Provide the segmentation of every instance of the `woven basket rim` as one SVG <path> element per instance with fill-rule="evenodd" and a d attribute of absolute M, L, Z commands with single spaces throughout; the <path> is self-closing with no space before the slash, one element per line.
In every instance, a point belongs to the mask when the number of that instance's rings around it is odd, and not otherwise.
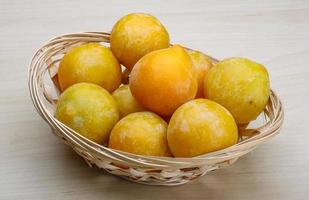
<path fill-rule="evenodd" d="M 258 145 L 264 142 L 273 136 L 279 133 L 283 123 L 284 113 L 281 101 L 274 91 L 271 89 L 270 98 L 264 113 L 269 119 L 267 123 L 257 129 L 253 129 L 250 131 L 259 133 L 230 147 L 217 151 L 191 158 L 160 157 L 152 156 L 143 156 L 115 150 L 93 142 L 84 137 L 57 120 L 50 112 L 44 103 L 46 97 L 42 75 L 43 76 L 49 66 L 44 64 L 55 54 L 66 50 L 66 45 L 71 45 L 90 42 L 109 42 L 109 33 L 103 32 L 85 32 L 83 33 L 75 33 L 58 36 L 48 41 L 47 43 L 37 50 L 30 62 L 28 72 L 28 83 L 31 99 L 37 111 L 46 122 L 55 130 L 61 133 L 61 137 L 65 138 L 73 148 L 78 148 L 92 159 L 100 158 L 134 167 L 134 166 L 154 168 L 169 168 L 190 167 L 201 166 L 206 164 L 217 163 L 234 158 L 242 156 L 252 150 Z M 218 60 L 209 56 L 215 63 Z"/>

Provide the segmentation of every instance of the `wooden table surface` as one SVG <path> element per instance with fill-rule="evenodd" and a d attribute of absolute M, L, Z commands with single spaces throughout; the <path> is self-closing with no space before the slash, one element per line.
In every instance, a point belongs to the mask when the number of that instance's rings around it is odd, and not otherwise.
<path fill-rule="evenodd" d="M 285 0 L 268 0 L 250 1 L 246 0 L 218 1 L 193 0 L 189 1 L 115 1 L 77 1 L 52 0 L 46 1 L 32 0 L 26 1 L 0 0 L 0 145 L 0 200 L 15 199 L 59 199 L 180 199 L 227 199 L 232 200 L 251 199 L 308 199 L 309 193 L 309 45 L 309 1 Z M 266 65 L 270 73 L 272 87 L 282 99 L 285 107 L 285 122 L 280 134 L 242 158 L 231 167 L 215 171 L 186 185 L 175 187 L 153 187 L 131 183 L 97 169 L 89 168 L 84 161 L 52 134 L 47 124 L 39 117 L 30 101 L 27 84 L 27 68 L 33 52 L 49 39 L 60 34 L 87 31 L 109 31 L 116 20 L 127 13 L 136 11 L 151 13 L 159 18 L 169 31 L 173 43 L 179 43 L 189 47 L 203 51 L 218 58 L 237 56 L 247 57 Z"/>

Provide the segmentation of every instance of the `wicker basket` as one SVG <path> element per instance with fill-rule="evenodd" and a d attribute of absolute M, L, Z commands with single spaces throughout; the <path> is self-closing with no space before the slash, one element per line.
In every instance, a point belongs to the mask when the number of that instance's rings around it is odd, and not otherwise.
<path fill-rule="evenodd" d="M 239 131 L 240 135 L 239 142 L 231 147 L 204 155 L 192 158 L 177 158 L 159 157 L 141 156 L 110 149 L 106 147 L 93 142 L 80 135 L 54 118 L 55 107 L 59 94 L 57 78 L 57 71 L 59 62 L 64 54 L 71 48 L 85 43 L 94 42 L 100 42 L 109 43 L 109 34 L 101 32 L 85 32 L 87 33 L 70 34 L 61 36 L 51 40 L 36 52 L 30 64 L 28 77 L 30 94 L 34 105 L 36 109 L 41 116 L 50 126 L 55 134 L 76 151 L 90 166 L 94 165 L 105 170 L 110 173 L 135 182 L 152 185 L 180 185 L 205 174 L 208 172 L 233 163 L 241 156 L 251 151 L 260 144 L 278 133 L 282 125 L 284 115 L 282 105 L 276 94 L 272 91 L 266 108 L 261 116 L 263 120 L 258 124 L 256 128 L 240 127 Z M 217 61 L 212 58 L 215 63 Z"/>

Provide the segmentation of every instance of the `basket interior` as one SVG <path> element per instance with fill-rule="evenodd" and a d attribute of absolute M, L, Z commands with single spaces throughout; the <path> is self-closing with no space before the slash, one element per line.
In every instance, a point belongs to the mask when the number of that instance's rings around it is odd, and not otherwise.
<path fill-rule="evenodd" d="M 60 92 L 57 73 L 60 61 L 65 54 L 67 52 L 74 47 L 85 43 L 87 42 L 81 43 L 74 43 L 63 50 L 54 55 L 48 60 L 46 60 L 46 68 L 49 69 L 44 72 L 43 85 L 45 89 L 44 94 L 47 101 L 46 103 L 50 113 L 54 116 L 57 101 L 61 92 Z M 265 112 L 262 112 L 256 119 L 248 124 L 239 125 L 239 141 L 245 140 L 259 133 L 253 130 L 255 130 L 266 124 L 270 120 L 268 116 Z M 100 43 L 105 46 L 109 46 L 108 42 Z M 121 66 L 122 71 L 124 71 L 126 67 Z"/>

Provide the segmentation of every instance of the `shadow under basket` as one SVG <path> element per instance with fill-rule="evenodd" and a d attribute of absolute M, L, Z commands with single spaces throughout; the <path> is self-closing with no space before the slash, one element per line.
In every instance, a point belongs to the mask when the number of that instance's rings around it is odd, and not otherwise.
<path fill-rule="evenodd" d="M 94 165 L 107 171 L 107 172 L 138 183 L 153 185 L 163 185 L 170 186 L 183 184 L 200 176 L 204 175 L 208 172 L 222 167 L 231 165 L 240 157 L 251 151 L 259 145 L 278 133 L 282 125 L 284 115 L 282 105 L 277 95 L 272 91 L 267 105 L 264 111 L 257 120 L 247 126 L 239 127 L 239 140 L 237 144 L 222 150 L 191 158 L 180 158 L 162 157 L 142 156 L 114 150 L 95 143 L 85 138 L 56 119 L 54 115 L 56 104 L 59 94 L 57 76 L 58 64 L 65 53 L 72 48 L 85 43 L 93 42 L 106 43 L 103 45 L 109 45 L 109 33 L 99 32 L 88 32 L 84 33 L 70 34 L 57 37 L 51 40 L 37 51 L 31 61 L 28 74 L 28 81 L 31 98 L 36 109 L 40 115 L 50 126 L 55 134 L 66 144 L 72 147 L 90 166 Z M 217 60 L 210 57 L 215 64 Z"/>

